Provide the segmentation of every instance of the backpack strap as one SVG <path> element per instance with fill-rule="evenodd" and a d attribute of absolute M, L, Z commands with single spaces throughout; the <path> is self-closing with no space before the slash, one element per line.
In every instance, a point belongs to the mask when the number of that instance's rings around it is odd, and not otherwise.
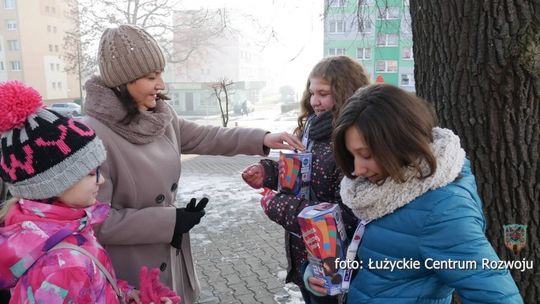
<path fill-rule="evenodd" d="M 118 287 L 116 281 L 102 263 L 92 254 L 83 248 L 79 246 L 69 243 L 64 242 L 60 242 L 50 249 L 48 251 L 59 249 L 69 249 L 77 251 L 89 257 L 105 276 L 109 282 L 112 286 L 119 299 L 121 304 L 125 303 L 124 297 L 122 293 Z"/>

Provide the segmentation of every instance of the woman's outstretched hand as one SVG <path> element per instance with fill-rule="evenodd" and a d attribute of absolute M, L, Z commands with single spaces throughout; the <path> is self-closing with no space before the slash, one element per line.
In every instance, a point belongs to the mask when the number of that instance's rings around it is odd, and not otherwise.
<path fill-rule="evenodd" d="M 263 140 L 263 144 L 267 147 L 274 149 L 286 149 L 291 150 L 304 151 L 305 149 L 300 140 L 295 136 L 286 132 L 282 132 L 280 133 L 267 133 Z"/>

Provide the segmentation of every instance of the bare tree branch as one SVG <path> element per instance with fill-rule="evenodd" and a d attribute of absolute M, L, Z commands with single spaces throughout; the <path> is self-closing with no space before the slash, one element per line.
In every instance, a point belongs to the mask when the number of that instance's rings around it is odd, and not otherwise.
<path fill-rule="evenodd" d="M 231 92 L 229 87 L 233 85 L 233 81 L 227 78 L 223 78 L 218 82 L 213 83 L 208 86 L 215 92 L 212 95 L 216 97 L 218 104 L 220 108 L 222 119 L 222 123 L 223 127 L 227 127 L 229 120 L 229 103 Z"/>
<path fill-rule="evenodd" d="M 108 0 L 62 0 L 69 4 L 67 18 L 71 19 L 76 25 L 73 29 L 67 32 L 64 41 L 66 70 L 73 71 L 80 69 L 80 77 L 84 78 L 96 72 L 97 68 L 95 56 L 102 32 L 107 28 L 122 24 L 133 24 L 144 28 L 151 33 L 158 42 L 166 55 L 168 62 L 176 63 L 185 61 L 202 47 L 212 46 L 212 39 L 228 28 L 228 16 L 226 10 L 219 10 L 212 12 L 205 10 L 199 10 L 189 11 L 190 18 L 181 21 L 177 24 L 173 23 L 173 12 L 183 9 L 179 0 L 118 0 L 114 1 Z"/>

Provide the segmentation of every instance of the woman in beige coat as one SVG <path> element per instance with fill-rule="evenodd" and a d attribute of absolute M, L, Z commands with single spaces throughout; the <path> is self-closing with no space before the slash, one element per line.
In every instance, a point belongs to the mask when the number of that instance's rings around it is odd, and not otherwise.
<path fill-rule="evenodd" d="M 161 268 L 161 280 L 174 288 L 187 304 L 193 303 L 199 295 L 199 285 L 192 258 L 188 231 L 199 222 L 204 213 L 205 202 L 201 202 L 193 208 L 178 208 L 174 206 L 181 170 L 181 154 L 233 155 L 237 154 L 266 155 L 270 148 L 302 148 L 301 143 L 288 133 L 273 134 L 261 129 L 236 128 L 232 129 L 199 125 L 185 120 L 178 116 L 165 101 L 166 97 L 159 92 L 165 88 L 161 76 L 165 63 L 162 52 L 154 39 L 142 29 L 127 24 L 114 29 L 107 29 L 102 35 L 98 53 L 100 76 L 92 77 L 85 85 L 87 94 L 85 106 L 86 116 L 83 120 L 90 125 L 102 140 L 107 150 L 107 159 L 102 167 L 102 173 L 108 181 L 100 188 L 98 200 L 111 203 L 112 208 L 108 218 L 97 230 L 99 239 L 109 252 L 118 276 L 136 286 L 140 267 L 144 265 Z"/>

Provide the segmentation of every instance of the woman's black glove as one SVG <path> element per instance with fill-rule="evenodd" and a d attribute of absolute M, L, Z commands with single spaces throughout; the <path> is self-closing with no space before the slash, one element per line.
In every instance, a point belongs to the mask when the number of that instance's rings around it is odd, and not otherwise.
<path fill-rule="evenodd" d="M 319 116 L 313 118 L 310 125 L 309 130 L 309 139 L 316 141 L 329 141 L 333 130 L 332 112 L 328 111 L 323 113 Z"/>
<path fill-rule="evenodd" d="M 205 214 L 204 208 L 205 208 L 208 202 L 208 198 L 203 198 L 196 205 L 196 199 L 192 198 L 185 208 L 176 208 L 176 221 L 172 240 L 170 244 L 174 247 L 178 249 L 181 247 L 182 234 L 186 233 L 190 230 L 196 225 L 199 224 L 201 219 Z"/>
<path fill-rule="evenodd" d="M 204 212 L 204 208 L 205 208 L 209 200 L 209 199 L 205 197 L 199 201 L 200 202 L 196 204 L 196 198 L 192 198 L 190 201 L 186 206 L 186 211 L 193 212 Z"/>

